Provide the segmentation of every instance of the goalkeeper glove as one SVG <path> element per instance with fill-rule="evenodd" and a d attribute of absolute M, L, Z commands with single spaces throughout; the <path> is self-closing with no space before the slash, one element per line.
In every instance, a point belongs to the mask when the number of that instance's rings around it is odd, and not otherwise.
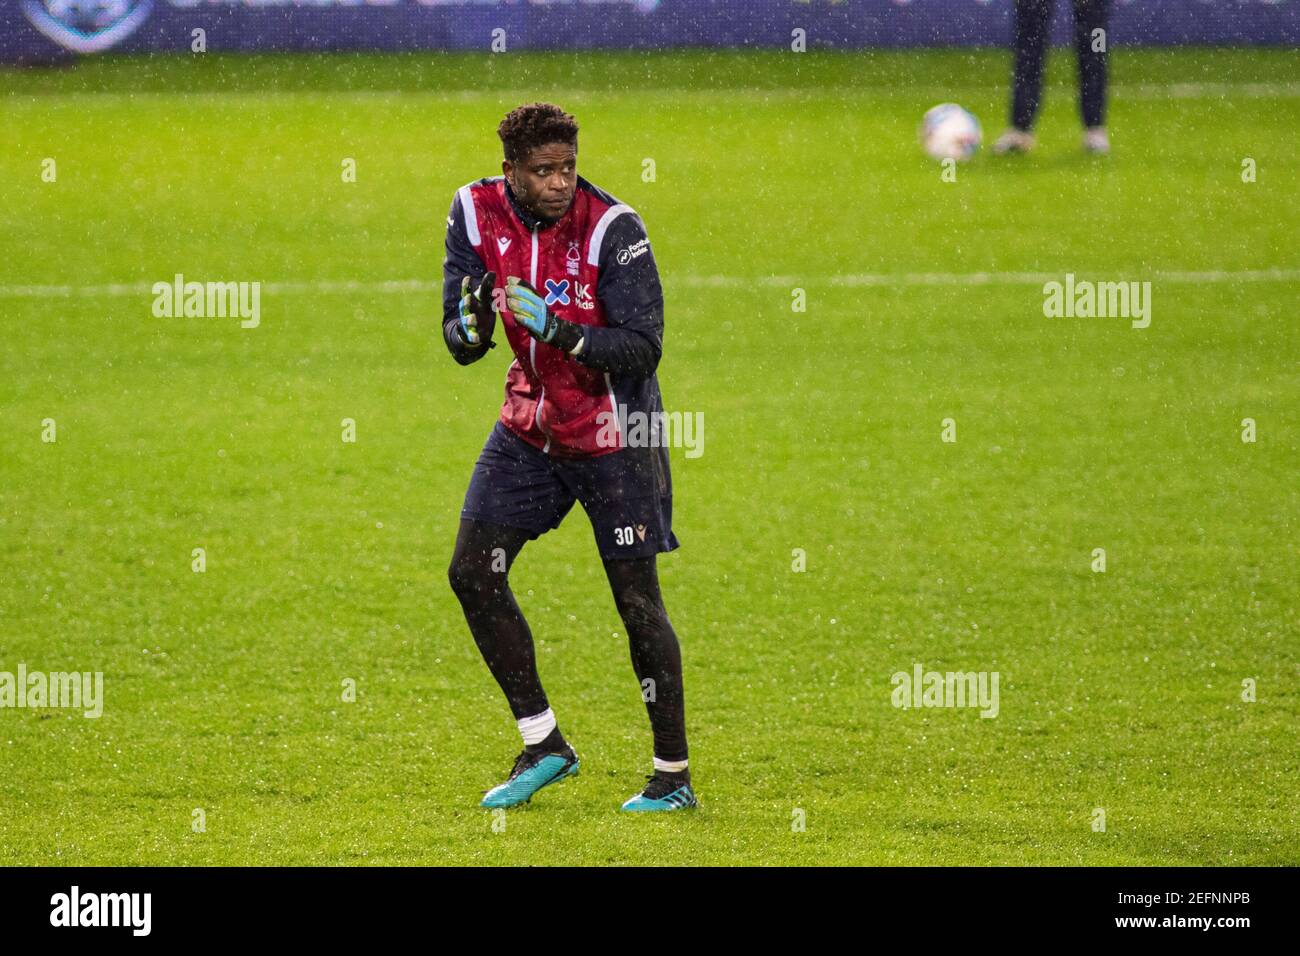
<path fill-rule="evenodd" d="M 528 283 L 517 277 L 509 276 L 506 285 L 507 306 L 517 322 L 536 338 L 572 354 L 583 340 L 583 334 L 578 324 L 561 319 L 548 309 L 544 301 L 531 287 Z"/>
<path fill-rule="evenodd" d="M 484 275 L 476 288 L 470 289 L 471 276 L 464 276 L 462 280 L 459 313 L 461 332 L 467 343 L 474 346 L 490 345 L 495 347 L 491 340 L 495 324 L 495 313 L 492 302 L 495 283 L 495 272 L 489 271 Z"/>

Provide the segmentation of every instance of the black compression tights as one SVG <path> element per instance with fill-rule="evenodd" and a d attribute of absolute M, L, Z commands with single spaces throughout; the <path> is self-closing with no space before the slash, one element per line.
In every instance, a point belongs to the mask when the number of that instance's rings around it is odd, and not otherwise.
<path fill-rule="evenodd" d="M 516 720 L 546 711 L 548 703 L 537 673 L 532 635 L 508 585 L 508 571 L 529 536 L 525 531 L 489 523 L 462 519 L 448 576 L 480 652 L 505 695 Z M 646 558 L 605 560 L 604 566 L 618 610 L 627 631 L 633 667 L 643 692 L 653 732 L 655 757 L 672 761 L 687 759 L 680 647 L 662 602 L 654 555 Z"/>

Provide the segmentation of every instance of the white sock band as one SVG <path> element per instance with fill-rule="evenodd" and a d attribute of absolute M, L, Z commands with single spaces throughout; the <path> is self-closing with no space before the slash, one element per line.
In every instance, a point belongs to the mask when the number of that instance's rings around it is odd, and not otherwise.
<path fill-rule="evenodd" d="M 542 713 L 517 720 L 517 724 L 526 746 L 541 743 L 555 729 L 557 722 L 552 710 L 549 708 Z"/>
<path fill-rule="evenodd" d="M 688 766 L 688 760 L 674 761 L 666 761 L 659 758 L 655 757 L 653 761 L 654 769 L 658 771 L 671 772 L 678 772 L 685 771 Z"/>

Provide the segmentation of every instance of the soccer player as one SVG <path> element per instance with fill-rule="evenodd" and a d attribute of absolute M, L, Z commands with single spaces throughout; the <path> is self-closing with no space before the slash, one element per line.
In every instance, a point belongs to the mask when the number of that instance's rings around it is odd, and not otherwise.
<path fill-rule="evenodd" d="M 1011 112 L 1012 125 L 991 147 L 995 154 L 1025 153 L 1035 146 L 1033 129 L 1041 101 L 1044 64 L 1055 0 L 1014 0 L 1014 36 L 1015 50 Z M 1086 152 L 1105 155 L 1110 149 L 1105 123 L 1107 74 L 1105 33 L 1110 0 L 1071 0 L 1080 90 L 1080 108 L 1084 125 L 1083 145 Z"/>
<path fill-rule="evenodd" d="M 508 585 L 508 571 L 524 544 L 558 525 L 577 500 L 592 522 L 599 554 L 629 640 L 632 662 L 650 718 L 654 745 L 653 772 L 643 790 L 622 804 L 625 811 L 668 811 L 698 805 L 689 776 L 680 649 L 661 597 L 655 557 L 679 546 L 671 528 L 671 489 L 668 454 L 654 428 L 648 441 L 639 438 L 644 429 L 626 430 L 627 416 L 639 412 L 652 422 L 662 421 L 663 406 L 655 372 L 662 352 L 664 297 L 644 224 L 634 210 L 576 174 L 578 126 L 573 117 L 550 103 L 531 103 L 506 114 L 497 131 L 504 147 L 503 176 L 480 179 L 458 189 L 447 220 L 443 336 L 455 361 L 466 366 L 489 354 L 498 325 L 515 357 L 506 374 L 504 404 L 470 478 L 448 575 L 476 644 L 507 700 L 525 744 L 506 780 L 486 793 L 483 807 L 506 807 L 525 802 L 539 789 L 578 773 L 579 759 L 561 732 L 537 673 L 531 632 Z"/>

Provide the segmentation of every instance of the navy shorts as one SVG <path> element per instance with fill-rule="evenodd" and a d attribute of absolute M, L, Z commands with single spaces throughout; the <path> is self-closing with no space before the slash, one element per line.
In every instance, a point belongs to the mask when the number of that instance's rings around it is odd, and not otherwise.
<path fill-rule="evenodd" d="M 589 458 L 571 459 L 552 457 L 522 440 L 498 421 L 491 432 L 473 470 L 461 517 L 522 529 L 535 538 L 559 525 L 576 500 L 581 503 L 591 522 L 602 559 L 638 558 L 676 549 L 680 545 L 671 529 L 672 493 L 666 448 L 629 448 Z"/>

